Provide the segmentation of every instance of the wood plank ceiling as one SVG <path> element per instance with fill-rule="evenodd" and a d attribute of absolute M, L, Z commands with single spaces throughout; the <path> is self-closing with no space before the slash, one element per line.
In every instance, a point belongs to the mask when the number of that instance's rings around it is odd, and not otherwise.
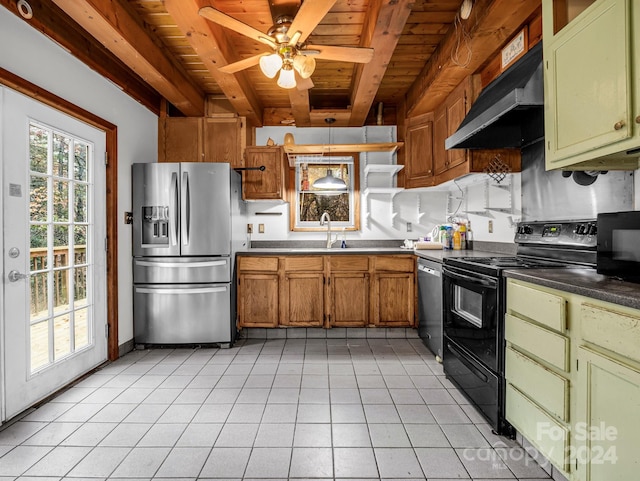
<path fill-rule="evenodd" d="M 299 126 L 323 125 L 326 117 L 337 118 L 335 125 L 359 126 L 372 122 L 379 102 L 395 121 L 395 111 L 416 115 L 431 110 L 466 76 L 486 64 L 539 7 L 541 0 L 474 0 L 471 18 L 461 22 L 458 14 L 462 0 L 337 0 L 310 35 L 308 44 L 370 47 L 375 50 L 373 61 L 366 64 L 319 60 L 311 79 L 314 85 L 310 90 L 282 89 L 276 85 L 276 80 L 265 77 L 257 66 L 232 74 L 220 73 L 217 68 L 266 51 L 263 44 L 211 22 L 198 15 L 199 8 L 209 5 L 264 33 L 273 25 L 272 11 L 292 3 L 299 5 L 300 0 L 54 0 L 49 8 L 44 0 L 31 0 L 34 10 L 33 26 L 48 34 L 86 62 L 90 56 L 78 42 L 78 29 L 84 30 L 105 51 L 100 58 L 115 57 L 109 61 L 127 66 L 135 74 L 125 82 L 131 95 L 136 95 L 136 81 L 146 84 L 184 115 L 199 116 L 204 114 L 204 101 L 207 96 L 226 97 L 238 113 L 257 126 L 295 122 Z M 451 58 L 459 47 L 463 31 L 470 35 L 467 43 L 472 53 L 469 65 L 460 68 Z M 77 21 L 76 28 L 56 29 L 55 15 L 61 12 L 69 16 L 66 23 Z M 16 13 L 15 1 L 0 0 L 0 4 Z M 146 103 L 153 97 L 144 91 Z M 75 35 L 66 39 L 67 31 Z"/>

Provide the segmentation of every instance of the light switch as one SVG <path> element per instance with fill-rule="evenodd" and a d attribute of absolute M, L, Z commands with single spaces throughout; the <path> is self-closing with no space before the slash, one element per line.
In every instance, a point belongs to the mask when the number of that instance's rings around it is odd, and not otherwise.
<path fill-rule="evenodd" d="M 488 220 L 488 231 L 489 233 L 493 233 L 493 222 L 492 220 Z"/>
<path fill-rule="evenodd" d="M 259 224 L 259 233 L 261 233 L 261 234 L 265 232 L 264 224 Z"/>

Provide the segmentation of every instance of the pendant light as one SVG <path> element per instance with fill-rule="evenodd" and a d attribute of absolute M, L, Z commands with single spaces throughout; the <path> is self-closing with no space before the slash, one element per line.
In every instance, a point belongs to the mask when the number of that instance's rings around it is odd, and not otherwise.
<path fill-rule="evenodd" d="M 347 190 L 347 186 L 345 182 L 341 179 L 333 176 L 331 165 L 330 163 L 326 176 L 318 179 L 312 184 L 314 188 L 323 190 L 342 191 Z M 335 122 L 335 118 L 329 117 L 330 118 L 325 118 L 325 122 L 329 125 L 329 152 L 330 155 L 331 138 L 331 124 Z M 329 159 L 331 158 L 329 154 Z"/>

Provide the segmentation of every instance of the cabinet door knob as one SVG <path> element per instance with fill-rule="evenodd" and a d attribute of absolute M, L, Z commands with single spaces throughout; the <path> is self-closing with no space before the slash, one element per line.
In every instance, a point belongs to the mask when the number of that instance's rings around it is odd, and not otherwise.
<path fill-rule="evenodd" d="M 623 121 L 619 121 L 615 123 L 614 128 L 616 130 L 620 130 L 625 126 L 625 122 Z"/>
<path fill-rule="evenodd" d="M 639 115 L 635 118 L 635 122 L 639 124 L 640 124 L 640 115 Z"/>

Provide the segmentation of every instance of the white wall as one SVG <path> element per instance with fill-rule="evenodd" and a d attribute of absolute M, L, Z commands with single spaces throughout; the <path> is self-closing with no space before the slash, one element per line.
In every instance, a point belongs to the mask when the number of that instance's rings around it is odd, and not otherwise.
<path fill-rule="evenodd" d="M 389 194 L 373 194 L 367 197 L 361 195 L 361 230 L 357 232 L 347 232 L 346 239 L 368 240 L 417 238 L 430 232 L 434 225 L 444 220 L 446 201 L 446 193 L 438 192 L 423 192 L 403 191 L 392 198 Z M 292 133 L 296 144 L 338 144 L 392 142 L 396 141 L 396 126 L 377 126 L 358 128 L 313 128 L 267 127 L 256 129 L 256 145 L 265 145 L 270 137 L 278 145 L 283 145 L 285 133 Z M 289 203 L 265 201 L 263 202 L 250 202 L 248 206 L 248 222 L 254 225 L 253 240 L 319 240 L 327 238 L 325 232 L 290 232 L 289 227 Z M 365 178 L 364 169 L 367 164 L 396 164 L 396 154 L 385 152 L 360 153 L 360 188 L 362 192 L 367 187 L 390 187 L 396 185 L 395 178 L 385 174 L 370 174 Z M 266 225 L 264 235 L 258 232 L 259 223 Z M 277 213 L 277 216 L 255 215 L 262 212 Z M 411 232 L 407 232 L 407 222 L 411 223 Z M 419 204 L 426 213 L 417 209 Z"/>
<path fill-rule="evenodd" d="M 131 238 L 131 227 L 122 223 L 124 212 L 131 210 L 131 194 L 130 167 L 133 162 L 157 162 L 157 116 L 125 94 L 116 86 L 90 69 L 66 51 L 4 8 L 0 8 L 0 66 L 13 73 L 118 126 L 118 280 L 119 344 L 133 339 L 132 304 Z"/>

